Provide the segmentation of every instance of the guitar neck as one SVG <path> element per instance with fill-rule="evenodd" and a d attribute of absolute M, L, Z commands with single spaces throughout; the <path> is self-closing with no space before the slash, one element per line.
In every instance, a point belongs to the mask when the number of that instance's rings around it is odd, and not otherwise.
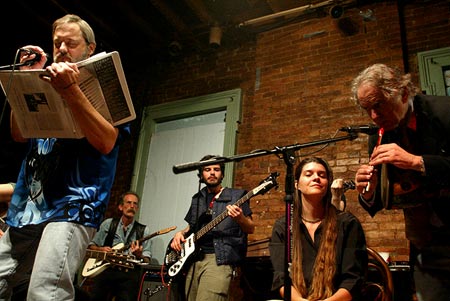
<path fill-rule="evenodd" d="M 156 233 L 153 233 L 149 235 L 145 236 L 142 238 L 138 240 L 139 244 L 141 244 L 147 240 L 152 238 L 157 235 L 159 235 L 159 232 L 154 232 Z"/>
<path fill-rule="evenodd" d="M 199 239 L 211 230 L 225 219 L 228 215 L 227 209 L 219 215 L 201 229 L 197 232 L 195 236 L 195 240 Z M 240 206 L 245 202 L 255 195 L 253 190 L 252 190 L 232 205 Z"/>
<path fill-rule="evenodd" d="M 107 252 L 103 251 L 100 251 L 87 249 L 86 252 L 86 256 L 92 258 L 94 258 L 100 260 L 106 260 L 107 258 Z"/>
<path fill-rule="evenodd" d="M 139 246 L 140 245 L 147 240 L 152 238 L 157 235 L 159 235 L 159 232 L 156 232 L 151 234 L 141 238 L 142 239 L 136 240 L 139 242 Z M 130 242 L 122 248 L 118 250 L 123 251 L 129 249 L 131 247 L 131 243 Z"/>
<path fill-rule="evenodd" d="M 134 268 L 133 260 L 136 260 L 135 256 L 131 255 L 124 254 L 119 252 L 107 252 L 103 251 L 91 250 L 87 249 L 89 250 L 86 250 L 86 255 L 87 257 L 97 259 L 94 261 L 104 261 L 116 266 L 118 266 L 126 268 Z"/>
<path fill-rule="evenodd" d="M 172 226 L 158 231 L 151 234 L 143 237 L 136 241 L 140 244 L 138 245 L 140 245 L 147 240 L 152 238 L 158 235 L 164 234 L 174 230 L 175 228 L 176 230 L 176 226 Z M 118 250 L 123 251 L 129 249 L 131 245 L 131 243 L 128 243 L 128 244 Z"/>

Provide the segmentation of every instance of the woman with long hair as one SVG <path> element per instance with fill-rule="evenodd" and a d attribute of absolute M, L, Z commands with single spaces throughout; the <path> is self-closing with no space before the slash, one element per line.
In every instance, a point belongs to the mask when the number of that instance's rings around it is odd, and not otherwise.
<path fill-rule="evenodd" d="M 295 188 L 292 219 L 292 250 L 289 276 L 291 277 L 291 300 L 309 301 L 324 300 L 332 301 L 359 300 L 367 269 L 368 257 L 364 232 L 358 219 L 350 213 L 340 211 L 333 206 L 331 202 L 332 195 L 331 186 L 333 179 L 332 171 L 327 162 L 320 158 L 313 157 L 305 159 L 298 164 L 295 170 Z M 275 221 L 270 246 L 270 254 L 274 272 L 272 289 L 279 291 L 280 295 L 284 298 L 284 276 L 285 262 L 284 258 L 285 242 L 285 216 Z"/>

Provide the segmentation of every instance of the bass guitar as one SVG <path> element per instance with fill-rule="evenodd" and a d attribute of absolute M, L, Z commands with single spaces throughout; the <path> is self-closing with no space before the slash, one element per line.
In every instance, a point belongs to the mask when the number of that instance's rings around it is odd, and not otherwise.
<path fill-rule="evenodd" d="M 110 266 L 116 266 L 122 268 L 126 271 L 129 269 L 133 269 L 136 264 L 141 264 L 141 261 L 136 259 L 135 255 L 128 254 L 124 254 L 123 251 L 127 250 L 131 245 L 131 243 L 126 245 L 122 243 L 120 243 L 112 247 L 113 251 L 108 252 L 104 251 L 99 251 L 87 249 L 86 253 L 86 257 L 88 257 L 82 271 L 82 277 L 95 277 L 106 269 Z M 167 233 L 176 229 L 176 225 L 168 228 L 155 232 L 142 238 L 137 241 L 141 244 L 145 241 L 159 235 Z"/>
<path fill-rule="evenodd" d="M 220 223 L 226 218 L 228 217 L 228 212 L 225 210 L 202 228 L 198 232 L 190 234 L 182 245 L 181 251 L 179 252 L 172 249 L 169 242 L 164 260 L 165 264 L 168 268 L 168 275 L 172 277 L 178 274 L 188 259 L 194 252 L 196 249 L 195 242 L 197 241 Z M 276 178 L 280 175 L 276 171 L 260 183 L 260 185 L 249 192 L 232 205 L 240 206 L 254 196 L 259 194 L 263 194 L 272 188 L 277 186 Z"/>

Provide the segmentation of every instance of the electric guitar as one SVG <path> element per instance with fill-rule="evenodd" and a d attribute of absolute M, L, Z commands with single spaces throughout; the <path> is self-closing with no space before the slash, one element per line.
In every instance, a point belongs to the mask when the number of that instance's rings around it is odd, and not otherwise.
<path fill-rule="evenodd" d="M 172 277 L 178 274 L 188 259 L 196 249 L 195 242 L 199 240 L 203 236 L 228 217 L 228 212 L 225 210 L 202 228 L 198 232 L 190 234 L 182 245 L 182 250 L 178 252 L 172 249 L 169 242 L 164 260 L 165 264 L 168 268 L 168 275 Z M 276 171 L 260 183 L 260 185 L 249 192 L 232 205 L 240 206 L 249 199 L 259 194 L 263 194 L 272 188 L 278 185 L 275 179 L 280 175 Z"/>
<path fill-rule="evenodd" d="M 126 271 L 129 269 L 133 269 L 136 264 L 141 264 L 141 261 L 136 259 L 135 255 L 128 254 L 124 254 L 123 251 L 127 250 L 131 245 L 131 243 L 127 244 L 120 243 L 112 247 L 113 251 L 108 252 L 104 251 L 99 251 L 87 249 L 86 253 L 86 257 L 89 257 L 86 262 L 83 268 L 82 273 L 82 277 L 95 277 L 106 269 L 110 266 L 116 266 L 122 268 Z M 155 236 L 167 233 L 176 229 L 176 225 L 168 228 L 155 232 L 142 238 L 138 240 L 140 246 L 143 242 L 154 237 Z"/>

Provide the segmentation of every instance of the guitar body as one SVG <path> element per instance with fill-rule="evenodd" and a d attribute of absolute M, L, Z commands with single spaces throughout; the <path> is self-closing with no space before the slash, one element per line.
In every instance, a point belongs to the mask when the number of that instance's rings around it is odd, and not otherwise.
<path fill-rule="evenodd" d="M 111 252 L 88 250 L 86 256 L 89 256 L 83 268 L 82 273 L 82 277 L 95 277 L 106 269 L 111 265 L 118 266 L 126 270 L 132 268 L 134 268 L 134 264 L 140 264 L 140 260 L 136 260 L 135 256 L 129 254 L 125 254 L 122 252 L 126 250 L 131 246 L 120 243 L 112 247 L 113 251 Z M 177 226 L 174 226 L 155 232 L 138 240 L 139 244 L 158 235 L 164 234 L 174 230 Z"/>
<path fill-rule="evenodd" d="M 111 265 L 111 263 L 103 258 L 106 252 L 96 252 L 97 257 L 92 257 L 88 258 L 83 268 L 82 272 L 82 276 L 85 277 L 95 277 L 106 269 Z M 114 250 L 119 250 L 123 248 L 125 244 L 121 243 L 120 243 L 111 248 Z"/>
<path fill-rule="evenodd" d="M 110 263 L 101 260 L 99 261 L 98 262 L 96 258 L 88 258 L 83 268 L 82 272 L 82 276 L 85 277 L 95 277 L 109 267 Z"/>
<path fill-rule="evenodd" d="M 385 209 L 401 209 L 415 207 L 420 205 L 423 203 L 424 199 L 434 195 L 434 192 L 428 192 L 424 189 L 419 180 L 419 175 L 415 172 L 408 170 L 403 170 L 389 164 L 382 164 L 381 171 L 381 200 Z"/>
<path fill-rule="evenodd" d="M 182 244 L 182 248 L 180 252 L 178 252 L 170 248 L 170 242 L 169 244 L 165 258 L 165 263 L 168 267 L 168 275 L 172 277 L 178 274 L 188 260 L 191 256 L 196 250 L 194 238 L 195 233 L 193 233 L 187 237 L 185 242 Z"/>

